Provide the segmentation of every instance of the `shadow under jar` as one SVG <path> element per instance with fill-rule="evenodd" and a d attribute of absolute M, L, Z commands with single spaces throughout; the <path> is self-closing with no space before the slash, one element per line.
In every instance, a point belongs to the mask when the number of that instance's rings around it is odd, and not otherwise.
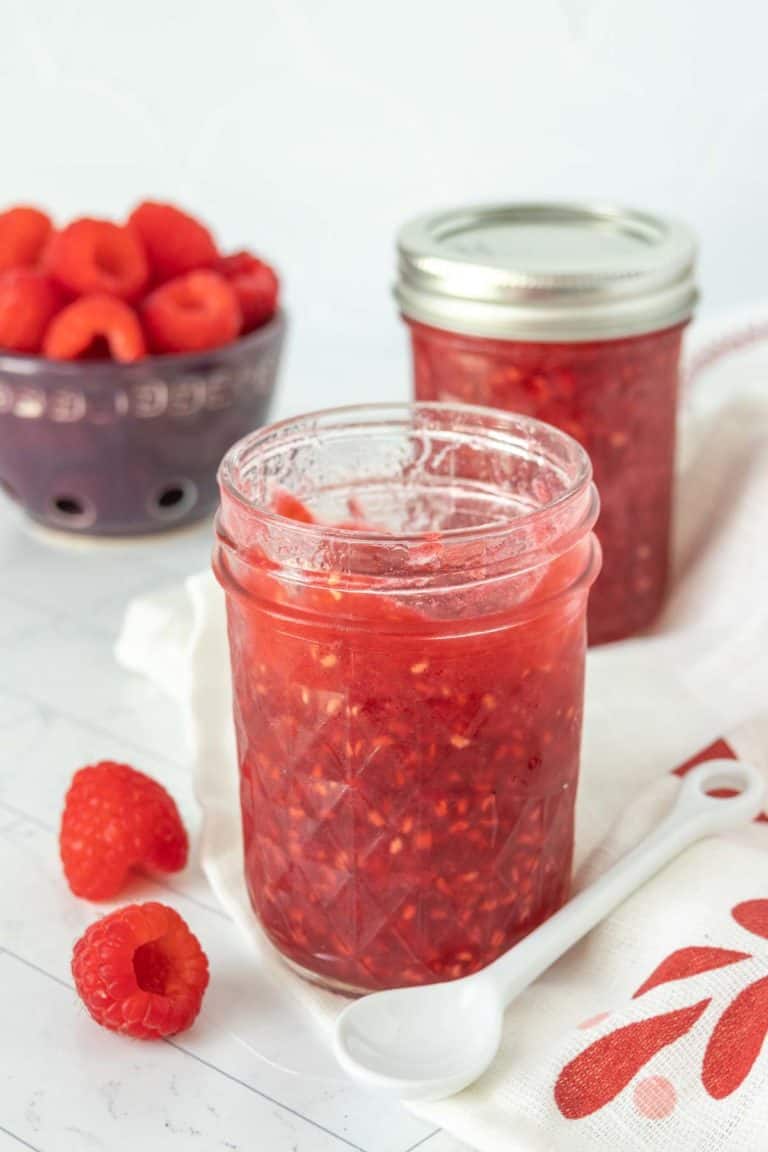
<path fill-rule="evenodd" d="M 404 226 L 399 238 L 400 270 L 396 296 L 411 333 L 416 400 L 487 405 L 535 416 L 568 432 L 582 443 L 590 454 L 602 506 L 597 531 L 603 550 L 603 569 L 589 602 L 589 637 L 591 644 L 621 639 L 650 624 L 661 608 L 668 574 L 680 354 L 683 329 L 696 303 L 694 238 L 682 224 L 631 210 L 602 206 L 532 203 L 465 208 L 421 217 Z"/>
<path fill-rule="evenodd" d="M 269 324 L 228 345 L 192 354 L 150 357 L 129 365 L 109 361 L 61 362 L 0 352 L 0 487 L 38 523 L 57 530 L 92 535 L 125 536 L 166 531 L 198 520 L 214 512 L 217 501 L 216 470 L 223 454 L 235 440 L 265 420 L 274 391 L 285 322 L 279 313 Z"/>
<path fill-rule="evenodd" d="M 309 415 L 262 430 L 235 445 L 222 462 L 214 569 L 226 593 L 240 772 L 246 877 L 253 907 L 276 948 L 303 976 L 348 993 L 457 978 L 485 966 L 561 906 L 569 891 L 582 715 L 587 596 L 599 566 L 599 548 L 591 531 L 598 509 L 588 456 L 573 439 L 537 421 L 480 408 L 426 404 L 356 407 Z"/>

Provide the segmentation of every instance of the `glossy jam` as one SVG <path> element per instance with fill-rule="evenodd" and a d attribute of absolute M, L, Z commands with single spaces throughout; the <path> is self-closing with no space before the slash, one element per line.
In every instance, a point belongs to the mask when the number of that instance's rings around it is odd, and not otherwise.
<path fill-rule="evenodd" d="M 489 963 L 563 904 L 569 889 L 582 713 L 587 596 L 599 559 L 590 528 L 596 508 L 588 490 L 582 519 L 562 551 L 544 521 L 536 529 L 548 543 L 518 569 L 496 564 L 496 545 L 450 543 L 438 530 L 407 546 L 418 574 L 409 584 L 390 580 L 405 546 L 395 538 L 356 544 L 378 519 L 387 498 L 374 509 L 352 499 L 343 537 L 319 535 L 311 572 L 298 568 L 293 545 L 318 512 L 282 491 L 270 507 L 281 515 L 264 526 L 223 487 L 215 568 L 227 594 L 247 883 L 253 907 L 273 943 L 302 973 L 329 986 L 355 992 L 460 977 Z M 441 576 L 442 551 L 451 551 L 451 578 Z M 353 552 L 356 559 L 344 572 L 335 567 Z"/>
<path fill-rule="evenodd" d="M 603 569 L 589 598 L 589 643 L 598 643 L 625 638 L 652 623 L 662 604 L 668 573 L 680 349 L 683 325 L 633 338 L 583 343 L 542 343 L 493 340 L 447 332 L 409 321 L 413 344 L 415 395 L 419 401 L 467 402 L 527 414 L 559 427 L 581 442 L 590 454 L 602 505 L 597 531 L 603 550 Z"/>

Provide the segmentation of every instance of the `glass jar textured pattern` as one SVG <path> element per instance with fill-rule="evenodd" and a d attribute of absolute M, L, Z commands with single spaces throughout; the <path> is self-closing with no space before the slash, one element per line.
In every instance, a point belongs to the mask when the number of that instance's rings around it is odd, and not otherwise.
<path fill-rule="evenodd" d="M 535 421 L 467 406 L 395 405 L 324 412 L 271 427 L 236 445 L 222 464 L 215 569 L 226 592 L 240 770 L 246 877 L 253 907 L 275 946 L 304 976 L 352 992 L 460 977 L 486 965 L 560 906 L 569 892 L 581 728 L 587 594 L 599 565 L 599 550 L 591 531 L 598 509 L 587 456 L 572 439 Z"/>

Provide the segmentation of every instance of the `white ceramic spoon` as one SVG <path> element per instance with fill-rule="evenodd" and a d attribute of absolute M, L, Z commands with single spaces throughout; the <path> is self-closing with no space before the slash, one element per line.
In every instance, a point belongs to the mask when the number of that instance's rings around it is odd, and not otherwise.
<path fill-rule="evenodd" d="M 440 1099 L 453 1094 L 475 1081 L 491 1065 L 500 1044 L 504 1012 L 508 1004 L 592 928 L 681 851 L 701 838 L 737 829 L 760 813 L 766 789 L 761 775 L 751 765 L 724 759 L 702 764 L 685 776 L 670 812 L 642 842 L 599 879 L 489 967 L 456 981 L 376 993 L 351 1003 L 338 1018 L 334 1039 L 335 1054 L 343 1068 L 364 1086 L 407 1100 Z M 707 794 L 715 789 L 732 789 L 738 794 L 729 798 L 717 798 Z"/>

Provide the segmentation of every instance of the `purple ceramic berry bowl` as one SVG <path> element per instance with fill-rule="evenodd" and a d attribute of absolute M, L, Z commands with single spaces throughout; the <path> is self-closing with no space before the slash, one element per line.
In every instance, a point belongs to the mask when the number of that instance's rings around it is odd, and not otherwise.
<path fill-rule="evenodd" d="M 212 513 L 218 501 L 216 470 L 226 450 L 246 433 L 265 422 L 275 388 L 285 325 L 282 313 L 265 326 L 227 346 L 189 355 L 152 357 L 133 364 L 106 362 L 56 362 L 30 356 L 0 354 L 0 486 L 33 520 L 49 528 L 90 535 L 124 536 L 160 532 L 194 522 Z"/>

